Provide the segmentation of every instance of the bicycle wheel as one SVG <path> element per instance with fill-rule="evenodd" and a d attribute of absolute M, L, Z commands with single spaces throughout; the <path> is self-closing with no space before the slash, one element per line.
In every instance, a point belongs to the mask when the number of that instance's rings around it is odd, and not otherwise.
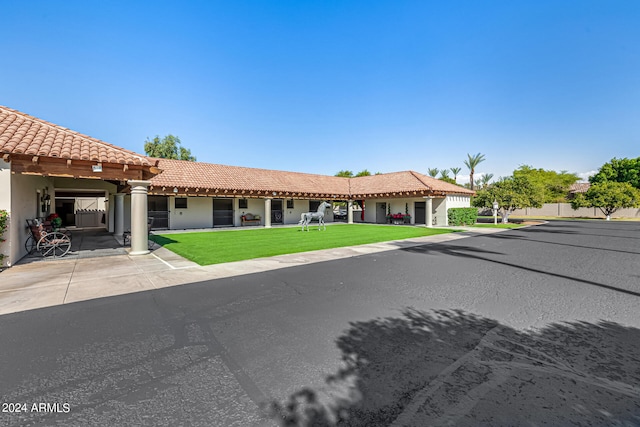
<path fill-rule="evenodd" d="M 29 235 L 25 243 L 25 249 L 27 253 L 27 255 L 32 255 L 36 249 L 37 245 L 35 240 L 34 240 L 33 236 Z"/>

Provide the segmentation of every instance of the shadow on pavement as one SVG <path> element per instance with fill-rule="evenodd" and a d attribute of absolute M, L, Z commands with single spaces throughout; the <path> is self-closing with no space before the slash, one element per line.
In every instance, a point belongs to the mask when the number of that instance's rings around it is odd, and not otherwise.
<path fill-rule="evenodd" d="M 640 330 L 609 322 L 590 323 L 580 322 L 554 324 L 537 331 L 518 331 L 495 321 L 459 311 L 423 312 L 408 307 L 399 316 L 354 323 L 337 341 L 344 367 L 326 379 L 326 389 L 318 390 L 303 388 L 282 402 L 272 401 L 270 408 L 271 417 L 283 426 L 383 426 L 387 425 L 410 426 L 455 425 L 460 426 L 567 425 L 640 425 Z"/>
<path fill-rule="evenodd" d="M 499 252 L 484 250 L 475 247 L 458 245 L 442 244 L 429 244 L 406 248 L 402 248 L 399 250 L 427 255 L 434 253 L 439 253 L 447 255 L 490 262 L 505 266 L 511 267 L 532 272 L 594 286 L 626 294 L 638 297 L 640 297 L 640 293 L 632 290 L 618 287 L 590 280 L 579 278 L 572 275 L 553 272 L 539 268 L 524 265 L 519 263 L 496 259 L 491 258 L 483 255 L 506 255 Z M 489 236 L 489 238 L 495 238 L 495 236 Z"/>
<path fill-rule="evenodd" d="M 599 247 L 595 245 L 578 245 L 565 242 L 555 242 L 547 240 L 536 239 L 521 233 L 517 234 L 511 233 L 512 234 L 502 233 L 500 234 L 488 235 L 489 238 L 502 239 L 517 239 L 540 243 L 572 247 L 583 249 L 588 249 L 622 253 L 636 255 L 640 255 L 640 252 L 636 251 L 630 251 L 619 249 L 613 249 L 609 248 Z"/>

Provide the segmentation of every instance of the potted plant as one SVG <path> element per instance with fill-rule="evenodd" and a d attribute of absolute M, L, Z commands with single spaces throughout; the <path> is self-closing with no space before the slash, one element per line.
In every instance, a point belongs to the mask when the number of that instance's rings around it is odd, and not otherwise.
<path fill-rule="evenodd" d="M 398 224 L 403 224 L 404 222 L 404 214 L 400 213 L 396 213 L 398 214 L 392 214 L 391 217 L 392 223 L 397 225 Z"/>
<path fill-rule="evenodd" d="M 410 224 L 411 222 L 411 215 L 409 214 L 408 203 L 405 203 L 405 214 L 403 218 L 405 224 Z"/>
<path fill-rule="evenodd" d="M 53 229 L 53 231 L 57 231 L 61 226 L 62 222 L 62 220 L 57 213 L 52 213 L 47 217 L 47 221 L 49 221 Z"/>

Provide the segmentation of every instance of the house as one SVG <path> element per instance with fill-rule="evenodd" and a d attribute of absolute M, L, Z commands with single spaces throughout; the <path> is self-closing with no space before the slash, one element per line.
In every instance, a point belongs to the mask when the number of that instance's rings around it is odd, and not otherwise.
<path fill-rule="evenodd" d="M 348 207 L 348 222 L 385 223 L 387 213 L 409 213 L 412 224 L 447 225 L 447 208 L 470 206 L 471 190 L 410 171 L 351 178 L 184 161 L 150 158 L 0 105 L 0 209 L 10 212 L 9 228 L 0 249 L 6 256 L 5 265 L 10 266 L 25 255 L 24 243 L 27 237 L 26 220 L 58 212 L 67 224 L 102 226 L 117 235 L 122 235 L 125 230 L 131 230 L 131 255 L 147 253 L 147 217 L 154 218 L 154 228 L 179 229 L 241 226 L 247 213 L 261 218 L 253 223 L 265 227 L 277 224 L 293 224 L 298 222 L 302 213 L 315 210 L 322 201 L 345 201 Z M 353 210 L 354 203 L 363 208 L 360 215 L 354 219 Z M 333 221 L 329 213 L 327 221 Z"/>

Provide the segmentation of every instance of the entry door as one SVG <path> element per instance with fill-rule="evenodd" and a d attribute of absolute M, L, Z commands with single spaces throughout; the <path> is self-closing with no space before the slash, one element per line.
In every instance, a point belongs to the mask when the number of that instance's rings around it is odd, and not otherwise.
<path fill-rule="evenodd" d="M 415 224 L 426 224 L 426 202 L 415 202 L 415 207 L 414 205 L 415 213 Z"/>
<path fill-rule="evenodd" d="M 233 226 L 233 199 L 219 198 L 221 199 L 213 199 L 213 226 Z"/>
<path fill-rule="evenodd" d="M 148 217 L 153 218 L 152 229 L 169 229 L 169 223 L 168 197 L 164 196 L 148 196 L 147 200 L 148 204 Z"/>
<path fill-rule="evenodd" d="M 274 199 L 271 203 L 271 220 L 272 224 L 282 224 L 283 222 L 283 201 L 280 199 Z"/>
<path fill-rule="evenodd" d="M 386 207 L 386 203 L 382 203 L 378 202 L 376 204 L 376 223 L 383 224 L 387 222 L 386 219 L 387 211 Z"/>

